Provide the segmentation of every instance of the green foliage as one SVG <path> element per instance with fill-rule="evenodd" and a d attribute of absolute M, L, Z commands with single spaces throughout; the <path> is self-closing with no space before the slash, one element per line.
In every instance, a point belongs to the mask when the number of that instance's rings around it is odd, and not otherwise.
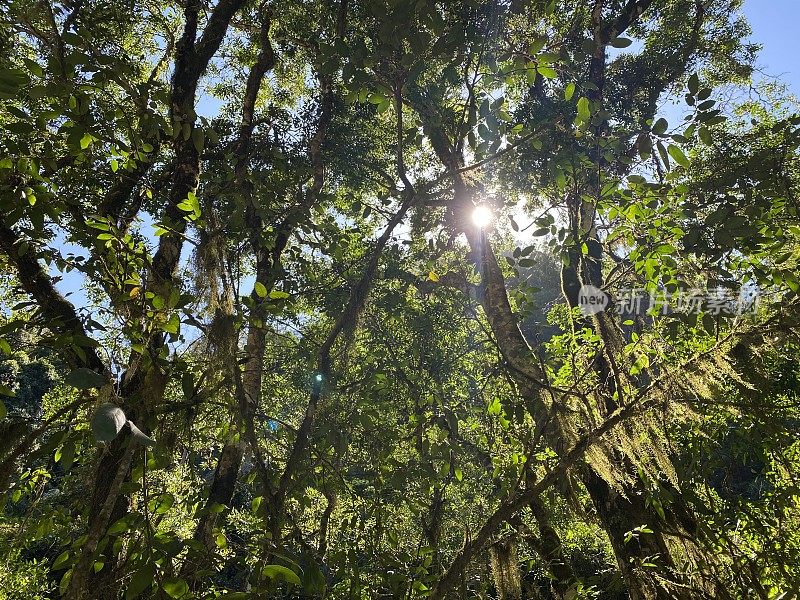
<path fill-rule="evenodd" d="M 267 6 L 232 0 L 119 4 L 90 0 L 72 3 L 12 2 L 0 9 L 0 267 L 0 503 L 0 588 L 27 597 L 181 598 L 386 598 L 503 597 L 505 584 L 532 597 L 718 597 L 777 597 L 799 589 L 797 373 L 800 118 L 795 103 L 774 86 L 737 108 L 721 102 L 720 87 L 749 85 L 754 53 L 736 0 L 666 0 L 639 13 L 631 3 L 519 2 L 289 2 Z M 667 302 L 631 316 L 581 314 L 576 296 L 584 283 L 602 289 L 616 303 L 633 287 L 659 298 L 697 289 L 759 292 L 763 302 L 751 314 L 716 309 L 708 300 L 691 310 Z M 686 116 L 677 122 L 657 112 L 662 98 L 683 100 Z M 487 551 L 503 547 L 507 562 L 491 576 L 484 565 Z M 475 205 L 492 211 L 488 226 L 471 222 Z"/>
<path fill-rule="evenodd" d="M 20 558 L 20 550 L 8 552 L 0 573 L 0 584 L 8 600 L 20 600 L 24 599 L 41 600 L 51 597 L 55 587 L 54 583 L 48 580 L 48 574 L 49 570 L 47 565 L 34 559 L 33 561 L 27 561 Z"/>

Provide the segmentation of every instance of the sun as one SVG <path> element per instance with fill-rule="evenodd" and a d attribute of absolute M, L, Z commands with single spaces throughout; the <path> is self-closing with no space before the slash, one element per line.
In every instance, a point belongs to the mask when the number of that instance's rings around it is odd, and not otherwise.
<path fill-rule="evenodd" d="M 489 225 L 492 220 L 493 215 L 491 211 L 486 205 L 480 205 L 476 206 L 472 214 L 472 219 L 474 224 L 480 228 L 483 228 Z"/>

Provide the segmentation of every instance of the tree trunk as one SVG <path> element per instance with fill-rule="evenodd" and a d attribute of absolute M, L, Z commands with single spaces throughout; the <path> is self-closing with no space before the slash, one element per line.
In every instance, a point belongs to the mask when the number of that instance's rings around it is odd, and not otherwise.
<path fill-rule="evenodd" d="M 667 581 L 670 574 L 675 572 L 676 567 L 658 517 L 650 507 L 645 506 L 644 498 L 633 489 L 628 491 L 627 498 L 611 488 L 608 483 L 588 468 L 583 479 L 603 527 L 608 535 L 621 573 L 626 583 L 631 600 L 670 600 L 696 598 L 703 596 L 676 585 L 669 585 Z M 649 531 L 629 534 L 644 525 Z M 646 562 L 656 566 L 647 567 Z"/>
<path fill-rule="evenodd" d="M 530 502 L 530 509 L 537 523 L 540 534 L 535 548 L 545 563 L 547 570 L 552 577 L 551 584 L 551 591 L 555 598 L 560 599 L 566 598 L 568 593 L 574 586 L 576 577 L 569 562 L 564 554 L 560 538 L 550 523 L 544 507 L 538 499 Z"/>
<path fill-rule="evenodd" d="M 517 541 L 512 537 L 507 537 L 491 545 L 488 551 L 498 600 L 521 600 L 522 594 L 521 575 L 517 552 Z"/>

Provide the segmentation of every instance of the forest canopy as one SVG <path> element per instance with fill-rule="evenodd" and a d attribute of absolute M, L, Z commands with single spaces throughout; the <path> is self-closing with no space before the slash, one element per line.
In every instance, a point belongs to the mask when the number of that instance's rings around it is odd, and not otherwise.
<path fill-rule="evenodd" d="M 283 0 L 4 0 L 0 8 L 0 597 L 25 599 L 472 598 L 498 599 L 789 599 L 800 593 L 800 107 L 780 81 L 756 77 L 758 53 L 738 0 Z"/>

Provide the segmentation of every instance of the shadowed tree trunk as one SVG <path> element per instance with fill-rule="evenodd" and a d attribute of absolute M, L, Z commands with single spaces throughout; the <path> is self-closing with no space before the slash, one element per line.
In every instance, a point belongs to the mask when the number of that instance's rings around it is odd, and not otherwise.
<path fill-rule="evenodd" d="M 491 568 L 498 600 L 522 600 L 522 586 L 517 549 L 517 541 L 512 537 L 507 537 L 490 545 L 488 550 Z"/>
<path fill-rule="evenodd" d="M 571 566 L 564 553 L 560 537 L 551 524 L 545 508 L 540 501 L 537 499 L 531 502 L 529 506 L 539 529 L 539 535 L 533 545 L 544 562 L 548 571 L 551 575 L 551 592 L 558 599 L 566 599 L 569 591 L 574 588 L 576 578 Z"/>

